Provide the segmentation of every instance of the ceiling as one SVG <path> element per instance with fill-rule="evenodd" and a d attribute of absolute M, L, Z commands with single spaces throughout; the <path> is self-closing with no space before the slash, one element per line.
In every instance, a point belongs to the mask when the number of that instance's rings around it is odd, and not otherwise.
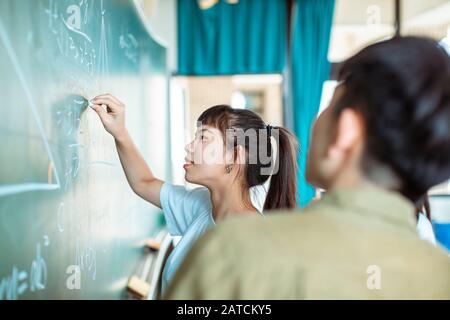
<path fill-rule="evenodd" d="M 394 25 L 395 7 L 395 0 L 336 0 L 335 11 L 330 46 L 329 57 L 330 61 L 342 61 L 358 51 L 363 47 L 371 43 L 393 36 L 395 31 Z M 405 35 L 422 35 L 431 37 L 439 40 L 443 38 L 447 35 L 450 24 L 450 0 L 401 0 L 401 32 Z"/>

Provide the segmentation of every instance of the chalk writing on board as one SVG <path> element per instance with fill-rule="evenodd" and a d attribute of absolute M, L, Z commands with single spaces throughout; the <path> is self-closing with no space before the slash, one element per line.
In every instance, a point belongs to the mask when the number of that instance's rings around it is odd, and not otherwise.
<path fill-rule="evenodd" d="M 81 128 L 81 115 L 87 107 L 88 101 L 81 96 L 77 95 L 70 95 L 53 103 L 52 107 L 53 113 L 52 129 L 55 130 L 55 141 L 58 146 L 60 172 L 62 172 L 62 190 L 67 192 L 81 171 L 82 165 L 82 160 L 85 154 L 84 145 L 78 141 L 80 126 Z"/>
<path fill-rule="evenodd" d="M 109 73 L 108 48 L 105 21 L 105 16 L 106 10 L 104 9 L 104 5 L 103 0 L 101 0 L 101 27 L 100 36 L 99 57 L 98 72 L 102 75 Z"/>
<path fill-rule="evenodd" d="M 44 9 L 45 12 L 48 16 L 48 28 L 55 34 L 58 32 L 54 25 L 54 21 L 58 19 L 57 3 L 53 0 L 49 0 L 49 7 Z"/>
<path fill-rule="evenodd" d="M 46 246 L 46 247 L 50 245 L 50 239 L 48 235 L 44 235 L 43 240 L 44 238 L 44 246 Z"/>
<path fill-rule="evenodd" d="M 96 257 L 96 250 L 90 246 L 81 247 L 79 241 L 77 241 L 76 250 L 75 265 L 79 266 L 79 267 L 82 272 L 87 272 L 91 276 L 92 280 L 96 279 L 97 268 Z"/>
<path fill-rule="evenodd" d="M 24 270 L 20 271 L 14 266 L 12 269 L 11 275 L 3 278 L 0 281 L 0 300 L 17 300 L 20 295 L 24 294 L 27 289 L 28 289 L 28 285 L 26 281 L 28 277 L 28 273 Z"/>
<path fill-rule="evenodd" d="M 62 17 L 62 21 L 67 28 L 71 31 L 81 36 L 90 43 L 92 42 L 92 41 L 89 36 L 85 33 L 81 32 L 81 31 L 76 29 L 67 22 Z M 75 7 L 77 7 L 76 5 Z"/>
<path fill-rule="evenodd" d="M 64 213 L 65 215 L 64 208 L 64 204 L 65 203 L 61 202 L 58 208 L 57 217 L 57 224 L 59 232 L 64 232 L 65 228 L 64 221 L 65 220 Z"/>
<path fill-rule="evenodd" d="M 30 274 L 30 291 L 44 290 L 47 279 L 47 268 L 45 260 L 41 257 L 41 248 L 40 244 L 37 244 L 36 249 L 36 257 L 33 261 L 31 265 Z"/>
<path fill-rule="evenodd" d="M 115 167 L 118 165 L 112 162 L 107 161 L 103 161 L 99 160 L 100 161 L 92 161 L 87 164 L 88 166 L 97 165 L 104 165 L 108 166 Z"/>
<path fill-rule="evenodd" d="M 73 153 L 70 157 L 65 159 L 65 164 L 66 170 L 64 174 L 64 181 L 65 181 L 63 190 L 66 191 L 68 190 L 71 183 L 77 176 L 79 172 L 80 168 L 80 161 L 79 156 L 77 153 Z"/>
<path fill-rule="evenodd" d="M 79 142 L 79 136 L 82 132 L 81 127 L 81 115 L 87 107 L 88 101 L 82 96 L 73 94 L 65 97 L 53 103 L 52 107 L 53 113 L 52 112 L 53 119 L 52 123 L 54 132 L 53 136 L 55 136 L 54 141 L 58 146 L 59 162 L 62 181 L 62 191 L 68 191 L 73 185 L 77 178 L 84 169 L 94 165 L 106 165 L 116 167 L 117 164 L 106 161 L 90 161 L 89 153 L 90 149 L 85 147 L 84 144 Z M 64 229 L 64 221 L 63 217 L 64 208 L 61 204 L 58 213 L 58 228 L 61 233 Z"/>
<path fill-rule="evenodd" d="M 0 300 L 15 300 L 28 291 L 28 289 L 33 292 L 43 290 L 45 289 L 47 281 L 47 265 L 42 255 L 40 242 L 36 246 L 35 257 L 31 264 L 30 271 L 20 270 L 17 266 L 13 266 L 10 275 L 0 279 Z"/>
<path fill-rule="evenodd" d="M 51 149 L 38 113 L 36 104 L 31 93 L 31 91 L 23 72 L 20 64 L 17 59 L 17 56 L 14 50 L 8 35 L 4 27 L 1 18 L 0 20 L 0 40 L 3 44 L 14 69 L 19 79 L 21 86 L 28 101 L 28 105 L 32 113 L 48 156 L 51 163 L 55 163 L 53 157 Z M 37 190 L 54 190 L 60 188 L 60 182 L 58 173 L 54 165 L 52 169 L 56 180 L 56 184 L 50 183 L 29 183 L 10 185 L 0 185 L 0 195 L 1 196 L 23 192 L 27 192 Z"/>
<path fill-rule="evenodd" d="M 124 50 L 125 56 L 131 61 L 135 63 L 137 63 L 139 54 L 137 48 L 138 50 L 139 45 L 136 39 L 132 34 L 129 33 L 125 34 L 127 35 L 123 34 L 119 37 L 119 45 L 122 50 Z"/>
<path fill-rule="evenodd" d="M 86 0 L 81 0 L 80 3 L 80 7 L 82 8 L 84 3 L 84 18 L 83 20 L 85 24 L 87 24 L 88 18 L 89 6 L 89 2 Z"/>
<path fill-rule="evenodd" d="M 76 64 L 84 67 L 90 76 L 94 76 L 94 66 L 96 58 L 95 48 L 93 46 L 91 37 L 86 33 L 82 31 L 84 25 L 88 24 L 88 9 L 89 3 L 86 1 L 81 1 L 79 5 L 69 5 L 61 14 L 57 3 L 53 0 L 49 0 L 49 7 L 45 9 L 45 12 L 48 16 L 49 21 L 48 26 L 49 30 L 56 36 L 56 43 L 61 56 L 75 62 Z M 84 10 L 84 18 L 81 17 L 81 11 Z"/>

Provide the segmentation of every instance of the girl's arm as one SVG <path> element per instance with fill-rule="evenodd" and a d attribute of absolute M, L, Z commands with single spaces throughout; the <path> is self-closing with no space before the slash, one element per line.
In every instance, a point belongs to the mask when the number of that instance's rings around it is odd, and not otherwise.
<path fill-rule="evenodd" d="M 116 146 L 122 166 L 124 170 L 127 179 L 132 189 L 138 196 L 161 208 L 160 197 L 161 188 L 164 182 L 158 179 L 156 179 L 132 140 L 125 126 L 125 105 L 116 98 L 109 94 L 98 96 L 92 100 L 92 107 L 98 114 L 105 128 L 115 139 Z M 106 110 L 101 106 L 106 104 Z"/>

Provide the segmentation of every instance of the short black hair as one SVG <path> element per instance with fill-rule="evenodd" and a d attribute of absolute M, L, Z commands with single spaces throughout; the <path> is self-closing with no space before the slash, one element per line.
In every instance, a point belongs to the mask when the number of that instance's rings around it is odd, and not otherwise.
<path fill-rule="evenodd" d="M 344 92 L 336 107 L 337 114 L 346 108 L 355 108 L 364 117 L 366 132 L 366 143 L 364 155 L 366 163 L 388 166 L 400 181 L 400 192 L 415 203 L 432 187 L 450 178 L 450 57 L 442 47 L 434 40 L 420 37 L 396 37 L 389 40 L 370 45 L 346 61 L 339 72 L 339 79 L 343 82 Z M 370 166 L 363 169 L 370 170 Z"/>

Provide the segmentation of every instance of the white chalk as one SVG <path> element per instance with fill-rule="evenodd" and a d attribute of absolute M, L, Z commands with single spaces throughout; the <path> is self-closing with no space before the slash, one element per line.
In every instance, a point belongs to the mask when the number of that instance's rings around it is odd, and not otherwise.
<path fill-rule="evenodd" d="M 94 106 L 91 100 L 88 100 L 88 106 L 93 109 L 94 109 Z"/>

